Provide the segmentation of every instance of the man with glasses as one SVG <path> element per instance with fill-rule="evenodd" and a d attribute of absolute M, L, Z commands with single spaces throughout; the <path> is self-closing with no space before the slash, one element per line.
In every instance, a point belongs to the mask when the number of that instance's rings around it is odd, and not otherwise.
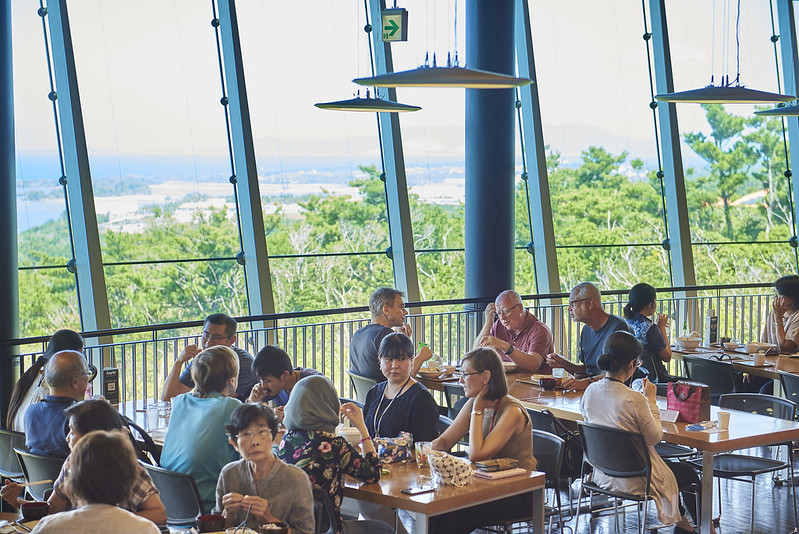
<path fill-rule="evenodd" d="M 194 344 L 187 345 L 175 361 L 172 368 L 163 385 L 161 399 L 167 401 L 178 395 L 188 392 L 193 389 L 195 385 L 191 376 L 191 360 L 202 351 L 214 346 L 228 346 L 236 353 L 239 359 L 239 379 L 235 397 L 243 402 L 247 399 L 253 387 L 259 380 L 254 375 L 252 369 L 253 357 L 247 352 L 233 345 L 236 339 L 237 322 L 233 318 L 225 314 L 220 313 L 208 316 L 205 321 L 201 339 L 201 346 Z"/>
<path fill-rule="evenodd" d="M 591 282 L 584 282 L 577 285 L 570 293 L 568 309 L 571 317 L 574 321 L 584 323 L 581 333 L 579 359 L 581 363 L 576 364 L 567 360 L 557 353 L 547 354 L 547 361 L 550 366 L 563 368 L 571 374 L 580 373 L 588 373 L 589 377 L 580 379 L 572 378 L 564 380 L 563 385 L 564 389 L 585 390 L 591 382 L 603 377 L 596 363 L 603 350 L 605 343 L 613 332 L 620 330 L 632 333 L 630 327 L 622 318 L 605 312 L 602 306 L 600 293 L 597 287 Z"/>
<path fill-rule="evenodd" d="M 89 381 L 92 374 L 84 356 L 81 352 L 66 350 L 54 354 L 45 366 L 45 379 L 49 387 L 49 393 L 44 400 L 31 406 L 25 413 L 25 427 L 26 445 L 31 453 L 53 457 L 66 458 L 70 451 L 66 438 L 68 427 L 64 410 L 73 404 L 84 399 Z"/>
<path fill-rule="evenodd" d="M 501 292 L 493 304 L 486 306 L 483 326 L 475 340 L 473 348 L 492 347 L 498 351 L 503 361 L 514 362 L 518 368 L 524 371 L 542 374 L 551 374 L 551 369 L 544 359 L 546 355 L 554 352 L 553 338 L 550 328 L 531 313 L 525 309 L 520 295 L 511 289 Z"/>

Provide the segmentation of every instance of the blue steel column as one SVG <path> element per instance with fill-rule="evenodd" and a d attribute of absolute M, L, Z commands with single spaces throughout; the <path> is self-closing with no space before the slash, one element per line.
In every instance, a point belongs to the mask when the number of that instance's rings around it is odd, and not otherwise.
<path fill-rule="evenodd" d="M 783 72 L 784 88 L 786 94 L 796 95 L 797 88 L 799 88 L 799 70 L 796 63 L 799 52 L 797 44 L 795 14 L 792 0 L 777 0 L 780 46 Z M 793 191 L 794 207 L 794 221 L 799 221 L 799 181 L 799 147 L 799 117 L 794 116 L 785 117 L 788 129 L 789 146 L 794 148 L 790 151 L 791 186 Z M 790 231 L 796 233 L 796 222 Z"/>
<path fill-rule="evenodd" d="M 680 135 L 675 104 L 671 103 L 659 102 L 657 108 L 663 164 L 673 277 L 674 286 L 692 286 L 696 283 L 685 189 L 685 180 L 680 145 Z M 657 94 L 673 92 L 673 77 L 664 0 L 649 0 Z"/>
<path fill-rule="evenodd" d="M 111 325 L 94 200 L 88 153 L 70 31 L 66 0 L 49 0 L 47 7 L 47 17 L 50 31 L 59 116 L 59 125 L 62 137 L 68 196 L 75 251 L 77 285 L 80 307 L 82 330 L 87 331 L 109 329 Z M 88 343 L 109 343 L 109 339 L 96 340 L 89 337 Z M 102 362 L 103 366 L 110 364 L 110 360 Z"/>
<path fill-rule="evenodd" d="M 386 182 L 388 218 L 395 287 L 405 293 L 408 301 L 420 301 L 420 295 L 411 218 L 410 214 L 399 113 L 379 113 L 379 125 L 384 159 L 383 163 Z M 369 0 L 372 27 L 371 36 L 375 53 L 375 74 L 380 75 L 393 72 L 393 60 L 389 43 L 382 43 L 382 22 L 381 13 L 385 6 L 385 0 Z M 377 96 L 386 100 L 396 101 L 396 88 L 375 88 Z"/>
<path fill-rule="evenodd" d="M 274 305 L 257 170 L 239 35 L 236 10 L 234 0 L 220 0 L 219 4 L 225 80 L 228 97 L 234 158 L 239 206 L 248 295 L 249 311 L 251 315 L 274 313 Z M 253 328 L 263 327 L 263 323 L 253 324 Z"/>
<path fill-rule="evenodd" d="M 522 130 L 526 145 L 525 154 L 528 172 L 528 185 L 530 192 L 530 216 L 532 223 L 533 247 L 536 272 L 536 289 L 538 293 L 560 293 L 560 283 L 548 178 L 545 149 L 532 41 L 529 7 L 527 0 L 517 0 L 515 37 L 516 41 L 516 53 L 519 77 L 532 79 L 533 83 L 520 88 L 521 102 Z"/>
<path fill-rule="evenodd" d="M 17 231 L 14 113 L 12 46 L 11 0 L 0 0 L 0 198 L 5 206 L 0 212 L 0 250 L 4 251 L 0 266 L 0 279 L 4 284 L 4 289 L 0 294 L 0 340 L 16 339 L 19 333 Z M 19 361 L 12 357 L 19 352 L 13 347 L 6 347 L 0 354 L 0 402 L 2 418 L 0 426 L 4 427 L 10 396 L 17 377 Z"/>
<path fill-rule="evenodd" d="M 503 290 L 513 287 L 515 230 L 514 221 L 514 165 L 515 161 L 514 130 L 514 89 L 466 89 L 465 102 L 465 244 L 466 298 L 487 298 L 492 300 Z M 468 67 L 513 75 L 515 62 L 514 51 L 514 0 L 468 0 L 466 4 L 466 63 Z"/>

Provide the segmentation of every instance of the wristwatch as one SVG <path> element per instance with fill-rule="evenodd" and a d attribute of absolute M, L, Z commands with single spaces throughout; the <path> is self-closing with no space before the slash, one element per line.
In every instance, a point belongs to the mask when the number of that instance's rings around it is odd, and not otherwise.
<path fill-rule="evenodd" d="M 512 343 L 511 344 L 510 342 L 509 347 L 505 352 L 506 355 L 510 355 L 514 351 L 514 347 Z"/>

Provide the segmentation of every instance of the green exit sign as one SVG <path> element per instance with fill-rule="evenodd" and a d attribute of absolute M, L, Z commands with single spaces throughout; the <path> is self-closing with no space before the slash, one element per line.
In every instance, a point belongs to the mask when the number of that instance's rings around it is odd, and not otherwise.
<path fill-rule="evenodd" d="M 402 8 L 387 9 L 382 11 L 382 42 L 407 41 L 407 33 L 408 13 L 406 9 Z"/>

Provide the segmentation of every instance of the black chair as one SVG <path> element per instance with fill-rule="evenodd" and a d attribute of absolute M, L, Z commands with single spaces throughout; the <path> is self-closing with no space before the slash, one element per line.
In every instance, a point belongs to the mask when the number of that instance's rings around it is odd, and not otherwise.
<path fill-rule="evenodd" d="M 780 376 L 784 397 L 799 405 L 799 375 L 783 371 L 778 371 Z"/>
<path fill-rule="evenodd" d="M 24 482 L 24 474 L 17 455 L 14 449 L 26 450 L 24 433 L 17 432 L 9 430 L 0 429 L 0 477 L 7 478 L 16 482 Z"/>
<path fill-rule="evenodd" d="M 357 406 L 362 409 L 364 408 L 364 404 L 361 402 L 357 400 L 341 397 L 339 398 L 340 404 L 351 403 L 355 404 Z"/>
<path fill-rule="evenodd" d="M 462 407 L 469 400 L 465 396 L 463 388 L 460 383 L 454 382 L 444 382 L 442 385 L 444 392 L 444 396 L 448 410 L 448 417 L 453 420 L 454 420 Z"/>
<path fill-rule="evenodd" d="M 714 359 L 687 355 L 683 355 L 683 361 L 688 379 L 708 385 L 710 389 L 710 394 L 711 404 L 718 405 L 721 395 L 734 393 L 738 390 L 731 363 L 727 363 Z"/>
<path fill-rule="evenodd" d="M 674 444 L 666 442 L 661 442 L 655 445 L 655 450 L 661 458 L 668 459 L 683 460 L 696 457 L 698 453 L 697 450 L 683 445 Z"/>
<path fill-rule="evenodd" d="M 330 500 L 328 493 L 319 487 L 314 485 L 313 489 L 315 524 L 315 534 L 335 534 L 336 528 L 335 511 Z"/>
<path fill-rule="evenodd" d="M 197 517 L 205 513 L 201 498 L 193 476 L 168 470 L 158 467 L 144 464 L 159 492 L 167 514 L 167 524 L 177 526 L 195 525 Z"/>
<path fill-rule="evenodd" d="M 585 478 L 588 474 L 584 463 L 578 499 L 582 498 L 583 492 L 586 489 L 591 502 L 589 508 L 593 505 L 593 494 L 598 493 L 625 500 L 637 502 L 639 534 L 645 533 L 645 526 L 647 503 L 650 498 L 651 464 L 648 450 L 642 434 L 579 421 L 578 425 L 583 446 L 585 462 L 595 470 L 599 470 L 609 476 L 619 478 L 645 478 L 644 494 L 635 494 L 603 488 Z M 618 514 L 618 503 L 615 508 L 616 530 L 619 531 Z M 574 531 L 578 533 L 580 515 L 578 510 Z"/>
<path fill-rule="evenodd" d="M 439 415 L 438 420 L 438 429 L 439 435 L 445 431 L 454 421 L 448 417 L 444 415 Z"/>
<path fill-rule="evenodd" d="M 371 378 L 359 375 L 350 371 L 345 372 L 349 376 L 352 387 L 355 392 L 357 400 L 362 403 L 365 402 L 367 393 L 373 386 L 377 384 L 377 381 Z"/>
<path fill-rule="evenodd" d="M 558 435 L 559 431 L 554 420 L 554 415 L 547 410 L 536 410 L 531 408 L 527 408 L 527 412 L 530 417 L 533 429 L 546 432 L 551 434 Z"/>
<path fill-rule="evenodd" d="M 790 473 L 790 480 L 793 480 L 793 450 L 791 441 L 775 445 L 775 447 L 786 447 L 789 461 L 785 462 L 776 459 L 733 453 L 725 453 L 714 456 L 714 477 L 748 482 L 752 484 L 752 496 L 750 514 L 750 532 L 754 532 L 755 479 L 757 475 L 788 469 Z M 722 395 L 719 401 L 720 408 L 742 411 L 793 421 L 795 417 L 797 404 L 789 400 L 769 395 L 748 393 Z M 797 514 L 795 488 L 791 485 L 793 498 L 795 524 L 799 524 Z M 703 467 L 700 459 L 690 462 L 699 470 Z M 719 484 L 719 509 L 721 512 L 721 492 Z"/>
<path fill-rule="evenodd" d="M 58 458 L 38 455 L 16 447 L 15 446 L 14 450 L 18 458 L 19 463 L 23 471 L 26 482 L 34 482 L 48 479 L 54 481 L 58 478 L 62 466 L 64 462 L 64 458 Z M 48 484 L 39 484 L 27 487 L 27 491 L 34 499 L 39 501 L 46 500 L 45 493 L 53 488 L 54 484 L 52 482 Z"/>

